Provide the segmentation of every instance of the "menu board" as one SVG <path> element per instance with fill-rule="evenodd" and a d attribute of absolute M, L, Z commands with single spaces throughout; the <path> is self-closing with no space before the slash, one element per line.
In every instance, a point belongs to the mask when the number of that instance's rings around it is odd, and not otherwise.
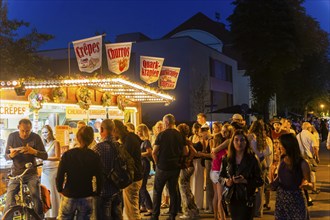
<path fill-rule="evenodd" d="M 69 144 L 69 135 L 70 127 L 67 125 L 58 125 L 55 127 L 56 137 L 56 141 L 57 139 L 60 143 L 60 146 L 68 146 Z"/>

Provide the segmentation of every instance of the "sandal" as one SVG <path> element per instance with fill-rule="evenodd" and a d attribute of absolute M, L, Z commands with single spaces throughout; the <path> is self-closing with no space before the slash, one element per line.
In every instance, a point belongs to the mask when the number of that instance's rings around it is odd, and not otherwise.
<path fill-rule="evenodd" d="M 140 214 L 141 213 L 147 212 L 147 209 L 145 208 L 141 208 L 140 210 Z"/>
<path fill-rule="evenodd" d="M 165 203 L 162 203 L 161 205 L 161 209 L 169 208 L 169 205 Z"/>
<path fill-rule="evenodd" d="M 318 190 L 312 190 L 312 194 L 319 194 L 321 191 L 317 189 Z"/>
<path fill-rule="evenodd" d="M 147 212 L 143 215 L 146 216 L 151 216 L 152 214 L 152 212 Z"/>

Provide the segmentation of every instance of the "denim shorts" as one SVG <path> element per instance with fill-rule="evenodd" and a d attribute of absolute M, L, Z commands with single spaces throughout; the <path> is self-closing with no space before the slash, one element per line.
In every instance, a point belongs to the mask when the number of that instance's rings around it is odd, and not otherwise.
<path fill-rule="evenodd" d="M 215 171 L 211 170 L 210 173 L 210 178 L 211 180 L 214 184 L 219 183 L 219 179 L 220 171 Z"/>

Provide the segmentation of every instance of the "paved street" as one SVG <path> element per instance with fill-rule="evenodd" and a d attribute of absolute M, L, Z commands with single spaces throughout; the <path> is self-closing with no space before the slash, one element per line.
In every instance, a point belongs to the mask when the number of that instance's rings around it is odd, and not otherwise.
<path fill-rule="evenodd" d="M 330 150 L 326 150 L 325 143 L 322 143 L 320 149 L 320 155 L 321 161 L 318 168 L 317 173 L 317 188 L 321 190 L 321 194 L 310 194 L 314 201 L 314 205 L 309 208 L 310 215 L 312 220 L 330 220 L 330 161 Z M 271 203 L 270 201 L 271 211 L 265 212 L 263 218 L 254 218 L 256 219 L 269 220 L 273 220 L 274 218 L 275 196 L 275 192 L 271 192 Z M 213 219 L 213 215 L 208 214 L 201 212 L 201 219 Z M 160 220 L 165 220 L 168 216 L 160 216 Z M 168 211 L 168 209 L 162 209 L 162 213 Z M 152 182 L 149 185 L 149 190 L 152 190 L 151 187 Z M 148 219 L 147 217 L 142 219 Z M 180 219 L 178 216 L 176 219 Z M 228 220 L 231 218 L 227 218 Z"/>

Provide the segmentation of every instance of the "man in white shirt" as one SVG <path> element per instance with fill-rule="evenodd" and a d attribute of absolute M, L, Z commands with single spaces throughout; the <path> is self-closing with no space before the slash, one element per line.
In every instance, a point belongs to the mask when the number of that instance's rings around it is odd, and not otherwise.
<path fill-rule="evenodd" d="M 316 150 L 318 145 L 317 141 L 314 136 L 309 130 L 309 129 L 312 125 L 308 122 L 304 122 L 302 125 L 302 131 L 297 136 L 297 138 L 302 156 L 310 162 L 310 161 L 314 160 Z M 316 179 L 315 170 L 311 169 L 311 181 L 313 184 L 313 188 L 312 193 L 317 195 L 320 191 L 316 189 Z"/>
<path fill-rule="evenodd" d="M 197 116 L 197 121 L 200 125 L 205 127 L 209 127 L 209 126 L 206 121 L 206 114 L 202 113 L 199 113 Z"/>

